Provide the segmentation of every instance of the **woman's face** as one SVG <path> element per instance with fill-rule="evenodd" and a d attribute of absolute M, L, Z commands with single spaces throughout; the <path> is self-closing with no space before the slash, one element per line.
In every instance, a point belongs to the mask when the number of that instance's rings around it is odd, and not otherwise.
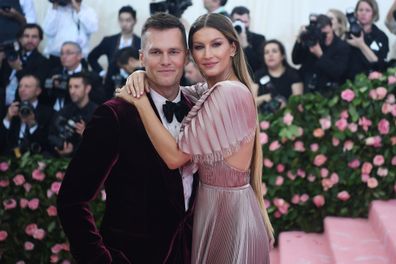
<path fill-rule="evenodd" d="M 337 18 L 335 14 L 329 11 L 326 15 L 331 19 L 332 25 L 332 29 L 336 32 L 338 31 L 341 25 L 339 23 Z"/>
<path fill-rule="evenodd" d="M 358 5 L 357 12 L 357 18 L 360 24 L 364 26 L 364 25 L 368 25 L 373 23 L 373 10 L 369 4 L 363 1 Z"/>
<path fill-rule="evenodd" d="M 231 44 L 221 32 L 211 27 L 205 27 L 195 32 L 192 38 L 192 55 L 198 67 L 207 79 L 215 79 L 219 81 L 225 80 L 232 71 L 232 56 L 234 56 L 236 51 L 236 47 L 234 43 Z"/>
<path fill-rule="evenodd" d="M 276 68 L 280 66 L 281 65 L 284 58 L 284 56 L 282 55 L 279 47 L 278 44 L 274 43 L 270 43 L 266 45 L 264 49 L 264 58 L 266 66 L 270 69 Z"/>

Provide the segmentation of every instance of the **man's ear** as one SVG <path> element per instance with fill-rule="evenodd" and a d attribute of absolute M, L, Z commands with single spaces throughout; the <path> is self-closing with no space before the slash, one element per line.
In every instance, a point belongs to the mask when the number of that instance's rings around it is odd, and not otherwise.
<path fill-rule="evenodd" d="M 85 86 L 85 93 L 88 94 L 89 94 L 92 88 L 92 85 L 89 84 Z"/>

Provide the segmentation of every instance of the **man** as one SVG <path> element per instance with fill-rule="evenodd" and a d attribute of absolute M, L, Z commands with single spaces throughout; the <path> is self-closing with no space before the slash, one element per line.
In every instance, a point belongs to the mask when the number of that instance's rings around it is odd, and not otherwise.
<path fill-rule="evenodd" d="M 71 75 L 69 79 L 68 86 L 69 95 L 72 101 L 67 105 L 58 113 L 53 122 L 49 138 L 50 142 L 49 142 L 59 156 L 72 156 L 80 142 L 87 123 L 89 122 L 97 106 L 96 104 L 90 101 L 89 96 L 92 87 L 90 77 L 86 74 L 82 72 Z"/>
<path fill-rule="evenodd" d="M 318 15 L 315 22 L 311 23 L 307 30 L 304 26 L 294 46 L 292 54 L 292 59 L 294 64 L 301 64 L 299 71 L 304 83 L 305 92 L 320 92 L 322 95 L 331 96 L 343 81 L 343 77 L 347 69 L 347 65 L 350 51 L 349 45 L 336 36 L 332 28 L 332 24 L 330 18 L 324 15 Z"/>
<path fill-rule="evenodd" d="M 240 31 L 237 29 L 239 39 L 242 46 L 252 73 L 252 74 L 264 66 L 263 55 L 263 48 L 265 41 L 265 36 L 249 31 L 250 23 L 250 10 L 243 6 L 237 6 L 232 10 L 231 14 L 231 18 L 233 22 L 239 21 L 244 24 Z"/>
<path fill-rule="evenodd" d="M 187 64 L 185 65 L 184 70 L 184 76 L 186 80 L 187 80 L 189 85 L 191 85 L 202 82 L 205 82 L 205 80 L 202 75 L 194 61 L 191 59 L 189 59 Z"/>
<path fill-rule="evenodd" d="M 89 97 L 96 103 L 101 103 L 103 99 L 103 89 L 100 77 L 96 73 L 88 71 L 88 68 L 83 65 L 82 61 L 83 57 L 82 50 L 78 43 L 69 41 L 62 44 L 61 51 L 61 67 L 56 68 L 51 74 L 52 78 L 46 81 L 46 85 L 49 103 L 53 107 L 55 111 L 60 111 L 66 104 L 70 102 L 70 99 L 67 87 L 68 78 L 75 73 L 85 72 L 89 75 L 92 81 L 92 89 Z"/>
<path fill-rule="evenodd" d="M 118 98 L 106 102 L 96 110 L 91 121 L 86 127 L 83 139 L 67 170 L 58 198 L 58 211 L 62 225 L 70 243 L 71 251 L 78 263 L 190 263 L 191 237 L 191 216 L 196 182 L 188 169 L 183 169 L 183 174 L 178 170 L 170 170 L 162 160 L 151 143 L 136 109 L 128 103 Z M 167 14 L 158 13 L 147 20 L 142 29 L 142 49 L 140 55 L 141 61 L 146 70 L 151 90 L 150 99 L 165 127 L 177 137 L 181 121 L 173 117 L 171 122 L 166 120 L 163 105 L 173 104 L 165 101 L 181 102 L 178 107 L 188 103 L 185 97 L 180 94 L 179 85 L 187 55 L 187 47 L 184 27 L 177 18 Z M 92 214 L 89 209 L 89 202 L 95 199 L 103 184 L 107 193 L 106 208 L 100 232 L 96 226 Z M 184 112 L 189 108 L 181 107 Z"/>
<path fill-rule="evenodd" d="M 118 13 L 118 20 L 121 32 L 112 36 L 104 37 L 100 44 L 93 49 L 90 53 L 88 57 L 88 61 L 94 71 L 98 73 L 102 77 L 106 76 L 106 71 L 102 68 L 98 62 L 98 60 L 102 55 L 106 55 L 108 61 L 109 69 L 110 71 L 110 67 L 119 68 L 113 65 L 113 60 L 115 52 L 120 49 L 127 47 L 132 47 L 139 51 L 140 47 L 140 38 L 134 34 L 133 30 L 136 23 L 136 11 L 130 6 L 123 6 Z"/>
<path fill-rule="evenodd" d="M 49 65 L 48 60 L 37 50 L 43 38 L 43 32 L 41 28 L 38 24 L 26 24 L 22 29 L 18 35 L 21 48 L 20 52 L 15 52 L 15 58 L 5 58 L 2 62 L 0 71 L 1 75 L 0 80 L 0 86 L 5 87 L 5 90 L 2 90 L 0 95 L 1 101 L 0 106 L 9 106 L 14 101 L 18 84 L 22 77 L 28 74 L 32 74 L 38 77 L 42 84 L 49 73 Z"/>
<path fill-rule="evenodd" d="M 86 57 L 89 51 L 89 42 L 91 34 L 98 30 L 98 19 L 94 10 L 90 7 L 81 2 L 83 0 L 71 0 L 69 4 L 62 6 L 58 4 L 58 1 L 54 1 L 52 5 L 48 10 L 43 23 L 44 32 L 48 38 L 47 44 L 44 50 L 44 53 L 49 56 L 52 68 L 60 65 L 60 52 L 62 44 L 67 41 L 70 41 L 78 43 L 82 50 L 83 56 Z"/>
<path fill-rule="evenodd" d="M 225 10 L 225 6 L 227 2 L 227 0 L 203 0 L 204 7 L 208 12 L 209 13 L 218 13 L 226 16 L 229 17 L 229 15 L 227 11 Z"/>
<path fill-rule="evenodd" d="M 38 98 L 41 92 L 41 88 L 39 79 L 32 75 L 25 75 L 21 80 L 19 84 L 18 91 L 20 102 L 13 102 L 8 108 L 7 113 L 0 126 L 0 144 L 1 154 L 13 154 L 18 158 L 23 152 L 28 151 L 35 153 L 41 153 L 47 149 L 47 137 L 49 125 L 52 115 L 52 111 L 50 108 L 39 103 Z"/>

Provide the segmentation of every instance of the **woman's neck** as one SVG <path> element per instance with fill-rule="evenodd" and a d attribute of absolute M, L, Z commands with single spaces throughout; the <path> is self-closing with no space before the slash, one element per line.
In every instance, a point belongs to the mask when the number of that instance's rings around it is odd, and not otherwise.
<path fill-rule="evenodd" d="M 279 77 L 283 74 L 285 70 L 285 66 L 282 64 L 281 64 L 277 66 L 272 68 L 268 68 L 268 71 L 271 76 L 275 77 Z"/>
<path fill-rule="evenodd" d="M 222 81 L 231 80 L 238 80 L 238 79 L 233 70 L 231 68 L 229 71 L 225 72 L 220 75 L 211 77 L 208 77 L 207 80 L 208 88 L 212 88 L 215 84 Z"/>
<path fill-rule="evenodd" d="M 372 30 L 372 24 L 367 24 L 362 26 L 365 33 L 370 33 Z"/>

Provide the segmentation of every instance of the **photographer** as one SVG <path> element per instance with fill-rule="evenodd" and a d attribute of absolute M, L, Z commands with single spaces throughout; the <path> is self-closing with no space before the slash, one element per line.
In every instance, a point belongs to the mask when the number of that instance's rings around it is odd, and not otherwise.
<path fill-rule="evenodd" d="M 250 18 L 250 13 L 249 9 L 243 6 L 237 6 L 232 10 L 231 14 L 231 18 L 237 31 L 238 35 L 249 65 L 251 69 L 252 73 L 256 72 L 258 69 L 263 67 L 263 48 L 265 41 L 265 36 L 250 31 L 249 28 L 251 19 Z M 242 24 L 237 24 L 236 20 L 242 22 Z"/>
<path fill-rule="evenodd" d="M 348 45 L 337 36 L 335 34 L 332 28 L 332 24 L 330 18 L 324 15 L 320 15 L 311 19 L 309 26 L 303 27 L 293 49 L 292 56 L 292 60 L 294 64 L 301 64 L 299 71 L 304 83 L 304 92 L 318 92 L 324 95 L 331 95 L 343 81 L 343 77 L 347 69 L 346 66 L 348 61 L 349 51 Z"/>
<path fill-rule="evenodd" d="M 228 17 L 230 17 L 228 13 L 225 9 L 225 5 L 227 4 L 227 0 L 203 0 L 204 7 L 208 12 L 209 13 L 218 13 Z"/>
<path fill-rule="evenodd" d="M 44 54 L 49 55 L 52 68 L 60 65 L 60 55 L 61 45 L 67 41 L 77 42 L 82 49 L 82 51 L 85 58 L 88 54 L 89 50 L 89 41 L 91 34 L 97 31 L 98 27 L 98 19 L 94 10 L 90 7 L 81 2 L 83 0 L 49 0 L 52 2 L 52 6 L 48 10 L 43 23 L 43 29 L 45 34 L 48 38 L 47 44 L 44 50 Z"/>
<path fill-rule="evenodd" d="M 12 103 L 9 107 L 0 127 L 0 144 L 1 154 L 14 154 L 17 158 L 24 152 L 29 151 L 33 153 L 41 153 L 48 149 L 47 142 L 47 133 L 50 121 L 52 117 L 52 111 L 50 108 L 39 103 L 38 98 L 42 90 L 41 89 L 40 82 L 38 78 L 32 75 L 26 75 L 20 81 L 18 89 L 18 93 L 20 100 Z"/>
<path fill-rule="evenodd" d="M 385 60 L 389 51 L 389 43 L 388 38 L 385 33 L 378 28 L 374 23 L 374 22 L 379 20 L 379 11 L 377 3 L 375 0 L 359 0 L 356 5 L 354 14 L 356 17 L 359 27 L 356 27 L 356 24 L 350 24 L 350 31 L 356 28 L 360 28 L 360 32 L 353 32 L 347 40 L 348 44 L 352 47 L 350 58 L 348 65 L 349 70 L 347 76 L 348 78 L 353 80 L 356 75 L 360 73 L 364 73 L 366 74 L 372 71 L 381 71 L 385 70 L 386 64 Z M 349 16 L 349 19 L 354 18 L 354 16 Z"/>
<path fill-rule="evenodd" d="M 92 86 L 91 81 L 88 75 L 84 73 L 77 73 L 69 77 L 68 89 L 69 95 L 72 101 L 59 112 L 57 114 L 52 124 L 49 139 L 51 145 L 58 155 L 63 156 L 69 156 L 73 154 L 79 144 L 86 126 L 93 114 L 97 106 L 96 104 L 90 101 L 89 96 Z"/>

